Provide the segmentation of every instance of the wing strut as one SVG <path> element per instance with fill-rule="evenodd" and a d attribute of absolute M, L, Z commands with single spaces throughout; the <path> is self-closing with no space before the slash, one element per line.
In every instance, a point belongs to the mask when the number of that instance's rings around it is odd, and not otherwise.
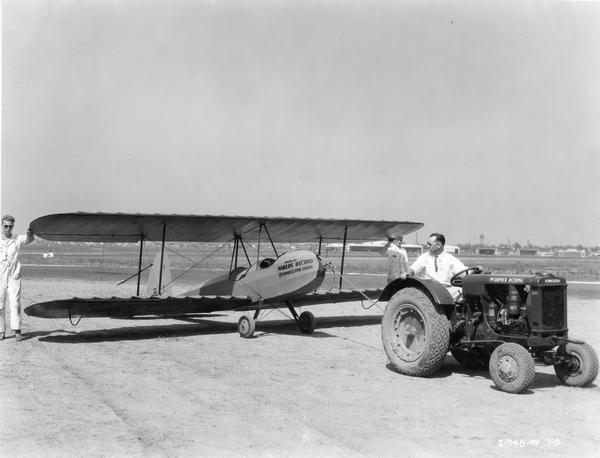
<path fill-rule="evenodd" d="M 263 225 L 262 222 L 259 226 L 258 240 L 257 245 L 257 254 L 256 263 L 258 266 L 258 263 L 260 259 L 260 255 L 261 239 L 261 234 Z"/>
<path fill-rule="evenodd" d="M 162 241 L 161 256 L 159 276 L 158 294 L 160 295 L 162 290 L 162 276 L 163 272 L 164 252 L 165 247 L 166 229 L 166 224 L 164 223 L 163 222 Z"/>
<path fill-rule="evenodd" d="M 249 266 L 251 265 L 251 263 L 242 238 L 241 239 L 241 235 L 239 239 L 240 242 L 245 255 Z"/>
<path fill-rule="evenodd" d="M 319 257 L 321 255 L 322 243 L 323 238 L 321 235 L 319 238 L 319 244 L 318 253 Z"/>
<path fill-rule="evenodd" d="M 276 249 L 273 241 L 270 235 L 267 227 L 266 224 L 263 224 L 264 227 L 270 242 L 273 249 L 276 257 L 280 257 L 279 256 Z"/>
<path fill-rule="evenodd" d="M 238 267 L 239 250 L 240 244 L 243 250 L 249 266 L 252 264 L 250 260 L 241 235 L 235 233 L 234 238 L 234 245 L 230 267 L 230 273 L 233 271 L 232 268 L 234 269 Z"/>
<path fill-rule="evenodd" d="M 345 226 L 343 242 L 342 255 L 340 274 L 339 288 L 340 290 L 342 289 L 342 285 L 344 268 L 345 254 L 347 238 L 347 230 L 348 228 L 349 227 Z"/>
<path fill-rule="evenodd" d="M 234 248 L 233 246 L 232 256 L 230 264 L 230 274 L 233 270 L 233 269 L 237 268 L 237 258 L 239 247 L 239 237 L 236 233 L 234 241 Z M 234 261 L 235 259 L 235 263 L 234 265 Z"/>
<path fill-rule="evenodd" d="M 140 241 L 140 246 L 139 259 L 138 268 L 137 291 L 136 295 L 139 296 L 140 294 L 140 286 L 142 267 L 142 258 L 144 239 L 144 234 L 142 233 Z"/>

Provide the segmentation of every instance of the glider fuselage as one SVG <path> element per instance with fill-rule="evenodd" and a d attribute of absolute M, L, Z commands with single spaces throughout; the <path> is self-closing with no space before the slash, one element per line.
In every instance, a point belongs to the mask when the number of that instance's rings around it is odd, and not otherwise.
<path fill-rule="evenodd" d="M 211 279 L 202 284 L 198 290 L 191 291 L 187 294 L 208 295 L 220 295 L 249 296 L 254 301 L 280 299 L 284 300 L 288 297 L 312 292 L 320 286 L 324 278 L 325 268 L 317 254 L 308 250 L 295 250 L 282 254 L 277 259 L 265 258 L 248 268 L 238 267 L 230 272 Z"/>

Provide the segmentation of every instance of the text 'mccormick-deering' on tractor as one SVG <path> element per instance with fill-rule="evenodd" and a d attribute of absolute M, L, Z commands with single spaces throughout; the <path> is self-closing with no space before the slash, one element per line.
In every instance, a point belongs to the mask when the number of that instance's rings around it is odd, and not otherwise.
<path fill-rule="evenodd" d="M 445 287 L 434 280 L 413 278 L 391 282 L 382 293 L 381 299 L 389 301 L 382 318 L 382 338 L 385 351 L 395 370 L 406 375 L 427 377 L 438 371 L 448 350 L 463 367 L 474 369 L 489 369 L 491 377 L 497 387 L 505 392 L 518 393 L 527 389 L 535 377 L 534 358 L 548 365 L 553 364 L 557 376 L 563 384 L 578 387 L 588 385 L 596 378 L 598 371 L 598 358 L 592 347 L 585 343 L 568 337 L 567 316 L 567 281 L 549 274 L 521 275 L 483 274 L 480 268 L 469 268 L 453 276 L 451 284 L 463 287 L 463 296 L 456 304 Z"/>

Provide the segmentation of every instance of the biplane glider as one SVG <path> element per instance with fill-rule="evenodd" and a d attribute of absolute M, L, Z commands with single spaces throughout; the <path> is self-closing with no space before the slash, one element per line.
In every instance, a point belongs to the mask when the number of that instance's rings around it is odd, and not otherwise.
<path fill-rule="evenodd" d="M 345 249 L 349 241 L 379 240 L 400 237 L 422 228 L 422 223 L 414 222 L 268 217 L 258 217 L 99 213 L 66 213 L 47 215 L 32 221 L 31 227 L 36 236 L 51 241 L 128 243 L 135 242 L 140 244 L 137 278 L 137 295 L 132 297 L 88 298 L 61 299 L 30 305 L 24 309 L 28 315 L 46 318 L 99 317 L 126 318 L 148 316 L 171 316 L 228 311 L 255 312 L 243 315 L 237 323 L 241 337 L 252 337 L 261 310 L 287 307 L 303 333 L 313 333 L 317 321 L 312 313 L 305 311 L 298 315 L 296 307 L 319 304 L 379 298 L 382 289 L 342 289 Z M 229 270 L 205 282 L 193 290 L 180 296 L 170 296 L 165 293 L 162 268 L 165 242 L 219 242 L 233 246 Z M 161 241 L 161 256 L 158 286 L 154 295 L 140 297 L 140 280 L 142 272 L 142 252 L 146 241 Z M 339 289 L 319 290 L 325 276 L 326 265 L 321 256 L 322 245 L 334 240 L 343 242 Z M 302 249 L 279 253 L 275 243 L 318 243 L 318 252 Z M 274 257 L 261 257 L 261 244 L 270 243 Z M 253 240 L 258 251 L 251 261 L 246 245 Z"/>

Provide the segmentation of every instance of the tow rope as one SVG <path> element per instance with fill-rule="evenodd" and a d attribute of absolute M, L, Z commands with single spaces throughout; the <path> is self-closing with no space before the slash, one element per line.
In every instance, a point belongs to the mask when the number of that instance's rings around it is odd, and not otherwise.
<path fill-rule="evenodd" d="M 378 305 L 379 299 L 374 301 L 365 294 L 357 287 L 344 276 L 343 274 L 339 273 L 340 278 L 351 286 L 353 290 L 365 297 L 361 301 L 361 305 L 364 310 L 368 310 L 376 305 L 379 310 L 383 312 L 383 309 Z M 333 273 L 337 274 L 336 270 L 332 263 L 330 262 L 324 265 L 326 268 L 330 268 Z M 365 307 L 364 303 L 364 299 L 365 299 L 370 302 L 370 305 Z"/>

